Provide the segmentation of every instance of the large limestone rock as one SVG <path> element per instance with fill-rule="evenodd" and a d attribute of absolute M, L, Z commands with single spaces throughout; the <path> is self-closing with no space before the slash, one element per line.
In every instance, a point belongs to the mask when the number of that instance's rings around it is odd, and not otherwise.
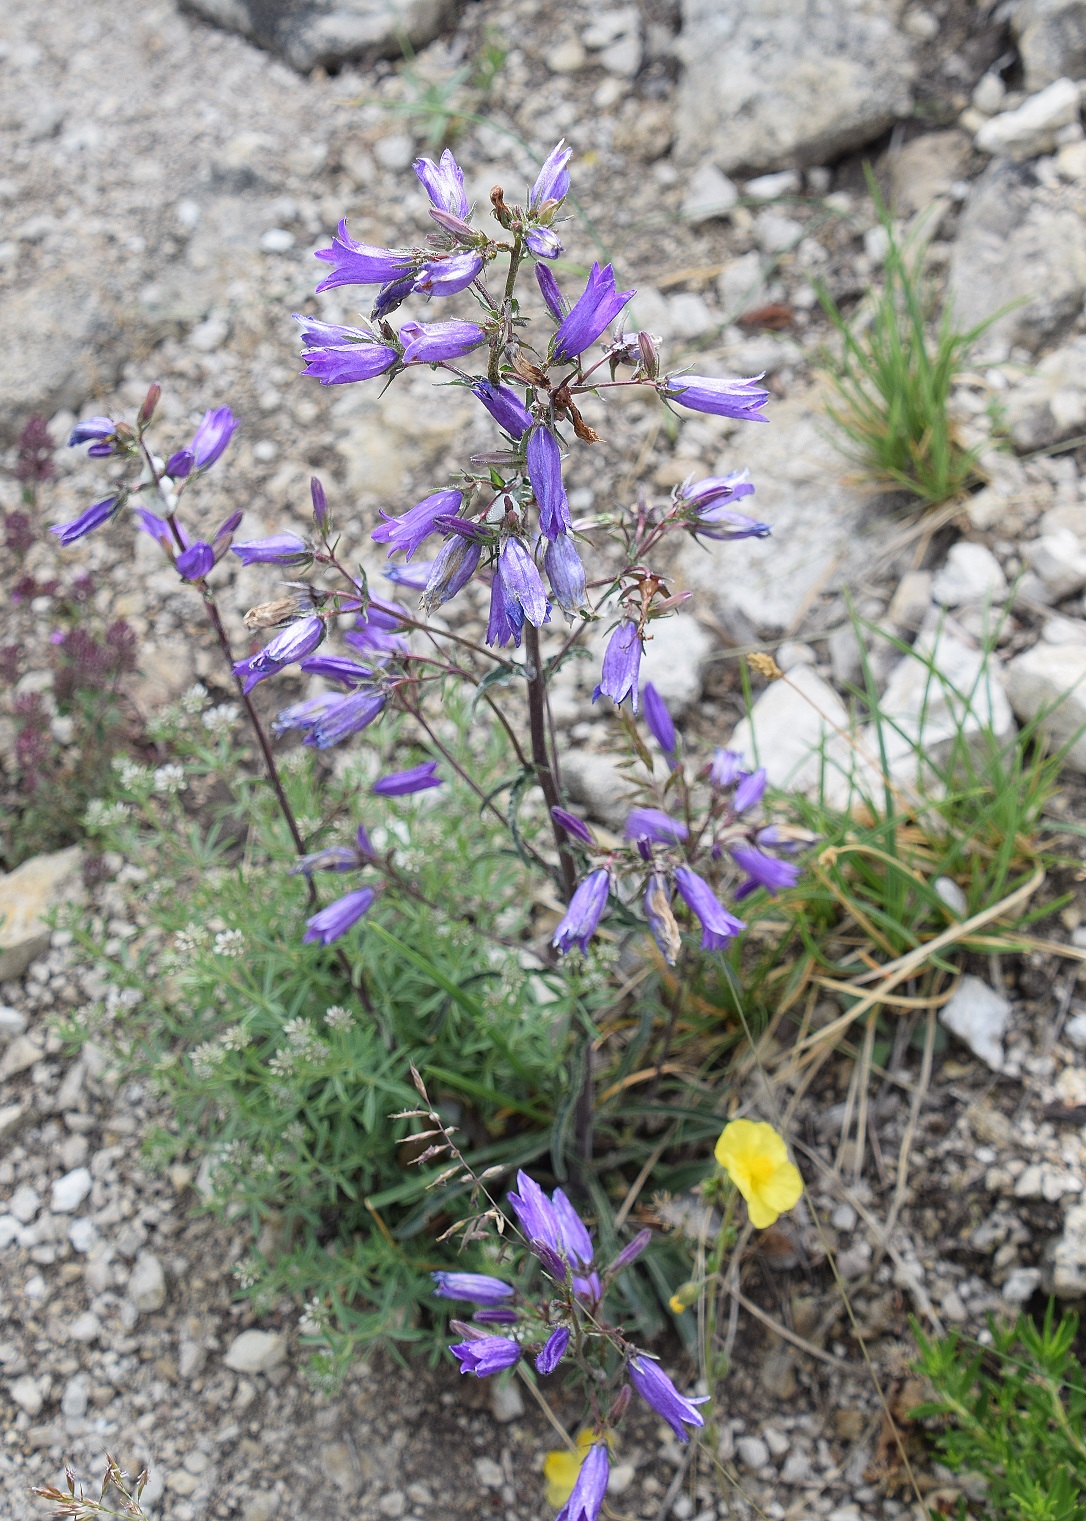
<path fill-rule="evenodd" d="M 1024 724 L 1040 716 L 1039 729 L 1051 746 L 1060 747 L 1070 743 L 1064 762 L 1071 769 L 1086 775 L 1086 647 L 1068 644 L 1053 645 L 1043 641 L 1010 663 L 1007 669 L 1007 691 L 1016 714 Z"/>
<path fill-rule="evenodd" d="M 997 160 L 976 182 L 962 213 L 949 271 L 949 290 L 956 326 L 967 330 L 1005 307 L 1011 307 L 989 328 L 982 342 L 985 348 L 1021 343 L 1035 350 L 1077 316 L 1086 294 L 1086 237 L 1082 236 L 1086 197 L 1081 187 L 1070 186 L 1041 191 L 1028 169 Z"/>
<path fill-rule="evenodd" d="M 83 853 L 79 846 L 34 857 L 0 878 L 0 983 L 20 977 L 33 960 L 49 947 L 50 931 L 43 917 L 50 909 L 62 903 L 79 901 L 82 894 L 81 872 Z"/>
<path fill-rule="evenodd" d="M 456 8 L 456 0 L 181 0 L 182 7 L 275 53 L 299 71 L 307 72 L 317 66 L 334 67 L 352 60 L 402 56 L 404 38 L 415 49 L 426 45 L 437 36 Z"/>
<path fill-rule="evenodd" d="M 1012 17 L 1012 28 L 1017 38 L 1027 89 L 1038 90 L 1063 77 L 1079 79 L 1086 75 L 1086 0 L 1020 0 Z"/>
<path fill-rule="evenodd" d="M 1080 336 L 1041 358 L 1034 373 L 1006 392 L 1006 421 L 1014 445 L 1019 452 L 1026 453 L 1043 448 L 1086 431 L 1086 337 Z"/>
<path fill-rule="evenodd" d="M 679 157 L 688 162 L 709 158 L 726 172 L 819 164 L 872 141 L 911 110 L 912 44 L 896 25 L 902 6 L 897 0 L 769 0 L 754 6 L 745 0 L 683 0 L 683 30 L 676 47 L 686 66 L 677 108 Z"/>
<path fill-rule="evenodd" d="M 832 803 L 843 806 L 850 789 L 849 779 L 864 762 L 848 739 L 849 715 L 837 692 L 807 664 L 792 666 L 785 679 L 773 682 L 756 698 L 749 715 L 736 726 L 727 747 L 742 753 L 750 766 L 764 766 L 771 786 L 825 797 Z"/>

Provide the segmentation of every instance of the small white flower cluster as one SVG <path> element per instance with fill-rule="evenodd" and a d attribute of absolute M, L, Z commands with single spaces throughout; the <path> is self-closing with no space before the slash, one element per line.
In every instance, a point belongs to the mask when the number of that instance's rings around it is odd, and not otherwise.
<path fill-rule="evenodd" d="M 259 1268 L 250 1258 L 236 1263 L 231 1271 L 240 1288 L 244 1290 L 252 1289 L 259 1280 Z"/>
<path fill-rule="evenodd" d="M 187 959 L 206 946 L 209 938 L 209 931 L 203 926 L 195 923 L 191 923 L 175 934 L 173 944 L 174 953 L 180 959 Z"/>
<path fill-rule="evenodd" d="M 184 692 L 179 700 L 179 706 L 185 713 L 194 716 L 202 712 L 206 706 L 209 699 L 206 690 L 197 682 Z"/>
<path fill-rule="evenodd" d="M 213 1076 L 216 1069 L 225 1060 L 226 1052 L 222 1044 L 216 1040 L 210 1040 L 200 1044 L 189 1054 L 194 1073 L 201 1079 L 207 1079 Z"/>
<path fill-rule="evenodd" d="M 156 794 L 175 795 L 185 788 L 186 784 L 184 768 L 177 764 L 166 764 L 155 769 L 152 781 L 153 790 Z"/>
<path fill-rule="evenodd" d="M 128 757 L 119 756 L 112 759 L 112 768 L 117 774 L 121 785 L 126 791 L 139 793 L 147 791 L 151 780 L 151 771 Z"/>
<path fill-rule="evenodd" d="M 298 1329 L 300 1334 L 304 1336 L 319 1336 L 323 1329 L 323 1311 L 320 1301 L 315 1298 L 306 1302 L 298 1321 Z"/>
<path fill-rule="evenodd" d="M 308 1020 L 298 1017 L 288 1022 L 283 1028 L 283 1032 L 289 1044 L 289 1050 L 300 1058 L 318 1062 L 329 1054 L 329 1049 L 326 1043 L 317 1038 Z"/>
<path fill-rule="evenodd" d="M 287 1046 L 276 1052 L 270 1059 L 268 1063 L 268 1070 L 273 1076 L 281 1078 L 289 1077 L 293 1072 L 297 1059 L 297 1053 Z"/>
<path fill-rule="evenodd" d="M 324 1022 L 333 1030 L 345 1030 L 351 1028 L 355 1023 L 354 1013 L 348 1008 L 338 1005 L 333 1005 L 327 1009 L 324 1015 Z"/>
<path fill-rule="evenodd" d="M 252 1035 L 244 1026 L 236 1025 L 225 1031 L 220 1037 L 220 1041 L 224 1050 L 239 1051 L 246 1049 L 252 1042 Z"/>
<path fill-rule="evenodd" d="M 242 931 L 234 929 L 217 932 L 213 947 L 214 954 L 229 958 L 239 958 L 245 953 L 245 938 Z"/>
<path fill-rule="evenodd" d="M 90 832 L 100 831 L 117 825 L 130 814 L 129 804 L 119 801 L 108 805 L 103 799 L 97 798 L 89 801 L 83 817 L 84 827 Z"/>
<path fill-rule="evenodd" d="M 236 724 L 239 716 L 239 710 L 236 704 L 226 703 L 215 706 L 202 715 L 202 722 L 206 730 L 214 736 L 222 736 L 230 732 Z"/>

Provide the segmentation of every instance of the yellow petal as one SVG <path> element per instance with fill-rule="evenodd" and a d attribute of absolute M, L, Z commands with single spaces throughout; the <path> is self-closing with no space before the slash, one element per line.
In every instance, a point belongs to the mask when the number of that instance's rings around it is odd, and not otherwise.
<path fill-rule="evenodd" d="M 766 1180 L 759 1191 L 764 1202 L 779 1213 L 789 1210 L 795 1206 L 803 1192 L 802 1178 L 797 1168 L 790 1162 L 786 1161 L 777 1168 L 770 1178 Z"/>
<path fill-rule="evenodd" d="M 778 1217 L 779 1211 L 774 1209 L 759 1196 L 755 1195 L 747 1199 L 748 1212 L 751 1223 L 756 1229 L 764 1229 L 774 1224 Z"/>
<path fill-rule="evenodd" d="M 669 1307 L 672 1312 L 677 1315 L 684 1313 L 687 1308 L 687 1306 L 679 1294 L 674 1294 L 669 1301 Z"/>

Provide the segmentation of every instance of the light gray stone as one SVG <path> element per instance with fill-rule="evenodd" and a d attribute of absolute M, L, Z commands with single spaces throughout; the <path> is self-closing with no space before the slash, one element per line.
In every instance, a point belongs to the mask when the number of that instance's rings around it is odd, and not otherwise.
<path fill-rule="evenodd" d="M 1072 530 L 1063 528 L 1029 541 L 1023 546 L 1024 556 L 1029 566 L 1040 578 L 1051 594 L 1051 601 L 1057 603 L 1086 587 L 1086 548 Z"/>
<path fill-rule="evenodd" d="M 67 1173 L 53 1183 L 51 1190 L 50 1207 L 54 1214 L 70 1214 L 77 1210 L 90 1193 L 93 1180 L 88 1167 L 78 1167 Z"/>
<path fill-rule="evenodd" d="M 744 197 L 758 201 L 770 201 L 785 196 L 798 194 L 802 187 L 801 176 L 794 170 L 790 169 L 756 177 L 746 182 L 743 187 Z"/>
<path fill-rule="evenodd" d="M 0 1005 L 0 1041 L 9 1040 L 24 1033 L 27 1025 L 26 1017 L 19 1011 L 4 1005 Z"/>
<path fill-rule="evenodd" d="M 746 1435 L 738 1438 L 735 1443 L 736 1453 L 741 1465 L 748 1470 L 755 1471 L 762 1469 L 769 1463 L 770 1453 L 766 1442 L 757 1436 Z"/>
<path fill-rule="evenodd" d="M 31 1036 L 23 1035 L 14 1038 L 7 1046 L 0 1064 L 0 1082 L 27 1070 L 41 1060 L 44 1048 Z M 4 954 L 0 951 L 0 963 Z"/>
<path fill-rule="evenodd" d="M 976 147 L 984 152 L 1018 161 L 1024 161 L 1052 151 L 1058 130 L 1077 120 L 1079 111 L 1079 94 L 1077 85 L 1069 78 L 1057 80 L 1040 92 L 1030 97 L 1018 108 L 993 117 L 981 126 L 974 138 Z"/>
<path fill-rule="evenodd" d="M 616 830 L 621 830 L 632 805 L 630 785 L 616 758 L 607 754 L 581 749 L 570 749 L 561 758 L 561 770 L 563 782 L 573 800 L 584 805 L 592 816 Z"/>
<path fill-rule="evenodd" d="M 36 856 L 0 878 L 0 983 L 20 977 L 35 958 L 48 949 L 51 931 L 43 916 L 53 907 L 81 901 L 83 894 L 81 875 L 83 850 L 74 845 L 68 849 Z"/>
<path fill-rule="evenodd" d="M 717 293 L 723 312 L 729 316 L 735 316 L 755 307 L 764 300 L 765 288 L 762 258 L 757 251 L 752 250 L 746 254 L 731 260 L 726 264 L 717 279 Z"/>
<path fill-rule="evenodd" d="M 966 974 L 946 1004 L 940 1009 L 938 1017 L 946 1029 L 963 1041 L 976 1056 L 994 1071 L 1002 1071 L 1004 1064 L 1003 1038 L 1012 1011 L 1009 1001 L 979 978 Z"/>
<path fill-rule="evenodd" d="M 804 233 L 803 224 L 775 209 L 767 208 L 757 213 L 754 226 L 755 237 L 762 252 L 767 255 L 772 255 L 789 250 L 797 245 Z"/>
<path fill-rule="evenodd" d="M 9 1392 L 13 1401 L 32 1418 L 38 1415 L 43 1407 L 44 1402 L 38 1382 L 31 1374 L 25 1374 L 9 1385 Z"/>
<path fill-rule="evenodd" d="M 673 715 L 678 717 L 700 698 L 703 689 L 704 667 L 713 646 L 712 639 L 691 614 L 681 612 L 669 618 L 651 622 L 640 669 L 641 684 L 651 682 L 667 704 Z"/>
<path fill-rule="evenodd" d="M 999 602 L 1006 596 L 1008 588 L 1006 579 L 998 560 L 984 545 L 963 540 L 953 545 L 942 569 L 935 574 L 930 588 L 933 600 L 943 606 L 954 607 L 969 603 Z"/>
<path fill-rule="evenodd" d="M 1086 1012 L 1080 1012 L 1069 1019 L 1063 1031 L 1064 1037 L 1068 1042 L 1078 1050 L 1086 1050 Z"/>
<path fill-rule="evenodd" d="M 681 215 L 695 227 L 726 216 L 738 201 L 739 193 L 735 183 L 725 175 L 713 163 L 704 163 L 691 175 L 681 209 Z"/>
<path fill-rule="evenodd" d="M 953 184 L 960 179 L 969 159 L 971 147 L 968 136 L 958 129 L 930 133 L 914 138 L 889 155 L 889 167 L 891 203 L 896 214 L 904 217 L 923 211 L 938 199 L 948 194 Z"/>
<path fill-rule="evenodd" d="M 279 1333 L 250 1329 L 239 1334 L 232 1342 L 224 1358 L 225 1365 L 236 1372 L 249 1374 L 267 1372 L 286 1361 L 287 1353 L 286 1337 Z"/>
<path fill-rule="evenodd" d="M 79 1421 L 86 1415 L 89 1401 L 88 1379 L 84 1372 L 72 1377 L 65 1386 L 60 1403 L 61 1413 L 66 1421 Z"/>
<path fill-rule="evenodd" d="M 490 1380 L 490 1407 L 493 1418 L 500 1424 L 507 1424 L 523 1416 L 526 1409 L 519 1383 L 511 1379 L 506 1381 Z"/>
<path fill-rule="evenodd" d="M 764 765 L 770 785 L 798 792 L 817 792 L 824 775 L 828 786 L 832 777 L 851 774 L 852 757 L 839 731 L 848 730 L 849 716 L 838 694 L 808 665 L 793 665 L 786 679 L 770 683 L 754 702 L 750 714 L 737 725 L 727 746 L 744 754 L 749 765 Z"/>
<path fill-rule="evenodd" d="M 1004 1300 L 1008 1303 L 1016 1305 L 1024 1304 L 1030 1299 L 1040 1286 L 1042 1274 L 1039 1268 L 1019 1267 L 1012 1271 L 1002 1286 L 1001 1293 Z"/>
<path fill-rule="evenodd" d="M 1025 72 L 1026 87 L 1032 90 L 1038 90 L 1063 77 L 1079 79 L 1086 75 L 1086 0 L 1019 0 L 1010 19 Z"/>
<path fill-rule="evenodd" d="M 295 69 L 305 73 L 318 66 L 336 66 L 349 61 L 402 57 L 404 38 L 416 50 L 433 41 L 455 12 L 455 4 L 447 0 L 182 0 L 184 8 L 279 55 Z"/>
<path fill-rule="evenodd" d="M 102 1330 L 102 1323 L 94 1313 L 88 1310 L 83 1312 L 74 1319 L 68 1329 L 70 1339 L 85 1345 L 89 1345 L 98 1340 Z"/>
<path fill-rule="evenodd" d="M 715 315 L 701 296 L 694 292 L 679 292 L 668 301 L 670 335 L 679 340 L 689 340 L 699 338 L 715 330 L 719 325 L 719 318 Z"/>
<path fill-rule="evenodd" d="M 1032 374 L 1010 388 L 1004 399 L 1004 416 L 1015 448 L 1022 453 L 1033 452 L 1086 431 L 1086 337 L 1079 336 L 1043 357 Z"/>
<path fill-rule="evenodd" d="M 1041 642 L 1011 662 L 1006 669 L 1007 692 L 1016 715 L 1023 724 L 1041 716 L 1038 729 L 1052 749 L 1070 745 L 1063 761 L 1068 768 L 1086 775 L 1086 647 L 1075 645 L 1052 645 Z"/>
<path fill-rule="evenodd" d="M 911 42 L 894 26 L 899 5 L 893 0 L 854 0 L 847 6 L 832 4 L 811 5 L 808 0 L 778 0 L 772 5 L 750 6 L 739 0 L 683 0 L 683 28 L 675 48 L 685 65 L 677 102 L 678 158 L 689 163 L 708 154 L 724 172 L 770 170 L 823 164 L 873 140 L 911 110 L 914 69 Z"/>
<path fill-rule="evenodd" d="M 144 1251 L 138 1255 L 127 1284 L 127 1296 L 140 1313 L 151 1313 L 162 1308 L 166 1302 L 167 1294 L 166 1280 L 162 1265 L 154 1254 Z"/>
<path fill-rule="evenodd" d="M 1086 1203 L 1072 1205 L 1067 1211 L 1062 1234 L 1052 1246 L 1046 1265 L 1046 1277 L 1051 1281 L 1047 1285 L 1056 1296 L 1063 1299 L 1075 1299 L 1086 1296 Z"/>
<path fill-rule="evenodd" d="M 41 1201 L 38 1191 L 29 1184 L 23 1183 L 16 1188 L 8 1202 L 8 1212 L 23 1225 L 29 1224 L 37 1215 Z"/>

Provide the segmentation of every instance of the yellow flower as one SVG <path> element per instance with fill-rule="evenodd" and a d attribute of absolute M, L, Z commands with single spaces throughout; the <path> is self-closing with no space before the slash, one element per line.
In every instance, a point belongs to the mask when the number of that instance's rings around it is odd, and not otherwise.
<path fill-rule="evenodd" d="M 801 1174 L 789 1159 L 784 1139 L 767 1123 L 739 1119 L 728 1123 L 714 1148 L 716 1160 L 724 1168 L 747 1203 L 751 1224 L 760 1229 L 773 1225 L 780 1213 L 790 1209 L 798 1202 L 803 1190 Z"/>
<path fill-rule="evenodd" d="M 697 1302 L 700 1295 L 702 1285 L 697 1282 L 691 1281 L 682 1284 L 669 1300 L 669 1307 L 674 1314 L 681 1314 Z"/>
<path fill-rule="evenodd" d="M 684 1313 L 687 1308 L 687 1306 L 679 1294 L 674 1294 L 669 1301 L 669 1307 L 672 1312 L 677 1315 Z"/>
<path fill-rule="evenodd" d="M 576 1440 L 577 1452 L 571 1452 L 567 1449 L 550 1450 L 545 1456 L 543 1470 L 546 1483 L 546 1501 L 557 1509 L 565 1505 L 571 1494 L 590 1447 L 599 1439 L 591 1427 L 580 1432 Z M 608 1446 L 613 1440 L 608 1436 Z"/>

